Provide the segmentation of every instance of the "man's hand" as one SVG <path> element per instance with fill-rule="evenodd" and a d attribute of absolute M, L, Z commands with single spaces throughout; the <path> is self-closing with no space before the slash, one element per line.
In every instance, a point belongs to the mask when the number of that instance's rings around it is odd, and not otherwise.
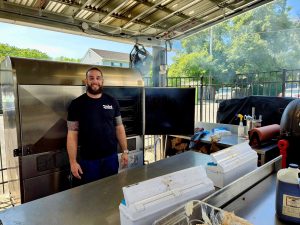
<path fill-rule="evenodd" d="M 121 156 L 121 168 L 123 168 L 127 167 L 128 163 L 128 153 L 124 153 L 124 151 Z"/>
<path fill-rule="evenodd" d="M 71 166 L 71 171 L 74 177 L 79 178 L 77 179 L 81 179 L 81 176 L 79 176 L 83 174 L 82 170 L 80 166 L 77 162 L 74 163 L 72 163 Z"/>

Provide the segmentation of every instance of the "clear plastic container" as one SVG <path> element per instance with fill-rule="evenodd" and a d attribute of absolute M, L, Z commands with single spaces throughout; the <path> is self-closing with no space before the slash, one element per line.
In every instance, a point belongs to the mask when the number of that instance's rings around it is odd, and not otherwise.
<path fill-rule="evenodd" d="M 154 222 L 153 225 L 195 225 L 202 224 L 221 225 L 225 221 L 229 224 L 234 224 L 253 225 L 245 220 L 231 213 L 215 207 L 204 202 L 196 200 L 193 200 L 178 208 L 174 211 L 159 219 Z"/>
<path fill-rule="evenodd" d="M 176 211 L 172 212 L 165 216 L 157 220 L 152 224 L 155 225 L 192 225 L 201 224 L 202 221 L 203 223 L 204 217 L 205 217 L 203 212 L 205 211 L 207 216 L 208 214 L 210 218 L 213 214 L 216 219 L 220 219 L 220 214 L 222 211 L 221 209 L 217 208 L 200 201 L 194 200 L 193 200 L 175 210 Z"/>

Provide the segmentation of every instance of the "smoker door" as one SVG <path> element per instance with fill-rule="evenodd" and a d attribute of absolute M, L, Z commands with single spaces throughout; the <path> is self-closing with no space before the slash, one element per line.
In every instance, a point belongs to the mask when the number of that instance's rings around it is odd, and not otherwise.
<path fill-rule="evenodd" d="M 51 151 L 55 151 L 65 149 L 67 128 L 66 124 L 67 114 L 67 109 L 72 99 L 73 99 L 84 93 L 84 86 L 70 86 L 48 85 L 19 85 L 18 88 L 19 98 L 20 116 L 21 136 L 22 156 L 34 154 Z"/>
<path fill-rule="evenodd" d="M 192 135 L 194 132 L 195 99 L 195 88 L 168 88 L 170 87 L 162 88 L 163 87 L 156 88 L 146 87 L 145 90 L 145 134 L 149 134 L 156 135 L 156 134 L 167 135 L 171 134 L 178 135 Z"/>
<path fill-rule="evenodd" d="M 69 166 L 68 156 L 66 151 L 52 151 L 43 153 L 29 155 L 20 157 L 21 181 L 21 199 L 22 203 L 34 200 L 38 198 L 44 197 L 51 194 L 71 188 L 71 184 L 69 178 L 70 171 Z"/>
<path fill-rule="evenodd" d="M 21 199 L 22 203 L 26 202 L 58 192 L 70 188 L 70 185 L 68 177 L 69 173 L 69 167 L 68 158 L 66 150 L 66 141 L 67 127 L 66 123 L 67 115 L 67 109 L 72 99 L 73 99 L 84 93 L 84 86 L 36 85 L 19 85 L 18 87 L 21 141 L 21 154 L 19 158 L 20 162 L 21 180 Z"/>
<path fill-rule="evenodd" d="M 143 133 L 143 119 L 142 108 L 143 100 L 142 102 L 143 96 L 143 88 L 141 87 L 105 87 L 104 92 L 108 94 L 109 94 L 117 99 L 120 106 L 120 110 L 122 118 L 123 123 L 125 128 L 126 134 L 128 136 L 142 135 Z"/>

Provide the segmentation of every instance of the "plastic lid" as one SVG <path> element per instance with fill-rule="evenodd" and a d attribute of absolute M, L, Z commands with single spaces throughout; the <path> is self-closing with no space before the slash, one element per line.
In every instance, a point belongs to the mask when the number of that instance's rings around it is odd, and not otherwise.
<path fill-rule="evenodd" d="M 289 167 L 292 168 L 296 168 L 297 170 L 298 166 L 297 164 L 289 164 Z"/>

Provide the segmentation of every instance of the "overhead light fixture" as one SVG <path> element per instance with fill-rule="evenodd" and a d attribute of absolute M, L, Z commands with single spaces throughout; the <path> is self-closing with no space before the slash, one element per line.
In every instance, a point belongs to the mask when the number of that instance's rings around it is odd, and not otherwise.
<path fill-rule="evenodd" d="M 85 22 L 82 22 L 81 25 L 81 29 L 82 27 L 83 31 L 85 31 L 89 29 L 89 24 Z"/>

